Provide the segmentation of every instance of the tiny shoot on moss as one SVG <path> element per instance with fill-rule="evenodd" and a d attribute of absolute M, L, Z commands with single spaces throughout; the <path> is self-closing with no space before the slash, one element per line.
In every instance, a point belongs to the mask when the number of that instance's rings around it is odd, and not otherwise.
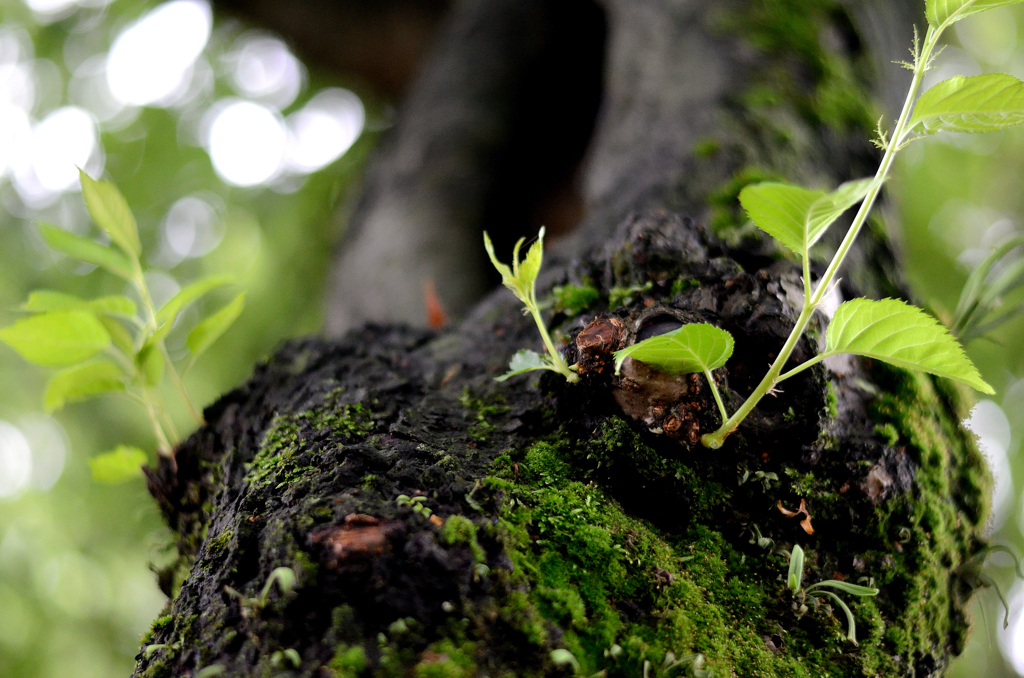
<path fill-rule="evenodd" d="M 807 602 L 812 602 L 816 607 L 821 598 L 827 598 L 838 604 L 845 614 L 848 624 L 847 639 L 856 645 L 856 626 L 852 611 L 839 596 L 825 588 L 830 588 L 851 595 L 862 597 L 872 597 L 878 595 L 879 589 L 856 585 L 837 580 L 825 580 L 804 588 L 802 583 L 805 558 L 805 553 L 799 545 L 794 545 L 790 558 L 787 576 L 787 586 L 794 595 L 797 614 L 801 616 L 806 613 L 808 609 Z"/>

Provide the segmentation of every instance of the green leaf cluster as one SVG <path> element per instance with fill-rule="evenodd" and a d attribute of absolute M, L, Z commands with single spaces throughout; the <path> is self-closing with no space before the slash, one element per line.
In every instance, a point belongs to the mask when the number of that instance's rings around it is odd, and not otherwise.
<path fill-rule="evenodd" d="M 145 407 L 154 428 L 161 454 L 170 454 L 177 434 L 157 391 L 169 373 L 198 422 L 202 421 L 185 391 L 179 374 L 163 343 L 183 311 L 197 299 L 232 282 L 224 276 L 210 276 L 186 286 L 160 308 L 154 306 L 145 280 L 141 257 L 142 249 L 136 221 L 124 197 L 113 183 L 95 180 L 80 171 L 83 196 L 91 218 L 112 241 L 109 246 L 44 223 L 39 225 L 43 238 L 51 248 L 70 257 L 96 265 L 124 280 L 135 299 L 122 295 L 86 299 L 54 290 L 34 290 L 19 308 L 26 316 L 0 330 L 0 339 L 32 364 L 60 369 L 51 375 L 44 396 L 44 407 L 51 412 L 71 403 L 111 392 L 126 392 Z M 186 342 L 191 355 L 184 372 L 231 326 L 244 308 L 244 294 L 239 294 L 228 304 L 196 324 Z M 93 460 L 93 475 L 105 482 L 137 475 L 124 472 L 127 467 L 138 467 L 138 449 L 122 446 Z"/>
<path fill-rule="evenodd" d="M 724 365 L 733 352 L 733 338 L 726 331 L 706 323 L 689 324 L 663 335 L 651 337 L 615 353 L 616 374 L 627 357 L 671 374 L 704 373 L 724 421 L 718 430 L 701 438 L 704 445 L 717 450 L 764 396 L 774 391 L 777 384 L 834 355 L 854 354 L 960 381 L 988 394 L 993 393 L 952 334 L 922 310 L 895 299 L 847 301 L 838 308 L 828 326 L 824 352 L 783 374 L 783 369 L 816 310 L 837 281 L 837 275 L 891 170 L 894 157 L 911 140 L 941 131 L 982 132 L 998 130 L 1024 123 L 1024 82 L 1003 73 L 950 78 L 918 96 L 918 92 L 944 30 L 959 20 L 980 12 L 1024 0 L 926 0 L 926 11 L 929 27 L 923 43 L 913 42 L 914 64 L 903 64 L 915 72 L 903 109 L 890 135 L 879 125 L 877 145 L 885 151 L 875 176 L 849 181 L 830 191 L 811 189 L 784 182 L 764 182 L 745 186 L 738 197 L 753 224 L 798 256 L 802 264 L 804 293 L 802 308 L 791 333 L 760 383 L 730 418 L 711 372 Z M 992 275 L 995 263 L 1024 242 L 1018 238 L 995 251 L 970 278 L 957 310 L 955 331 L 964 338 L 976 337 L 1024 310 L 1024 302 L 1000 306 L 1001 295 L 1024 287 L 1024 260 L 1014 260 Z M 521 266 L 517 259 L 522 240 L 515 247 L 512 269 L 496 261 L 490 241 L 485 234 L 485 247 L 506 284 L 535 316 L 550 351 L 547 357 L 528 350 L 517 353 L 505 378 L 535 369 L 553 369 L 558 357 L 539 318 L 532 286 L 541 261 L 541 241 L 532 246 Z M 844 213 L 859 204 L 859 209 L 824 273 L 815 285 L 811 278 L 811 250 Z M 796 568 L 801 562 L 795 555 L 792 564 Z"/>

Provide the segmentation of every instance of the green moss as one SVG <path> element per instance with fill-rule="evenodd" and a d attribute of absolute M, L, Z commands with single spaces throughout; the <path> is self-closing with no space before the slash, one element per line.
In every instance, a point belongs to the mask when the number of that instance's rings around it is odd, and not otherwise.
<path fill-rule="evenodd" d="M 486 440 L 490 433 L 494 431 L 494 426 L 490 423 L 489 418 L 508 411 L 508 407 L 500 393 L 490 395 L 487 402 L 483 399 L 476 396 L 467 387 L 460 396 L 460 404 L 474 415 L 467 431 L 472 439 L 481 441 Z"/>
<path fill-rule="evenodd" d="M 609 293 L 609 308 L 613 308 L 632 305 L 639 297 L 653 289 L 653 284 L 650 280 L 641 285 L 634 285 L 622 287 L 618 286 L 612 287 Z"/>
<path fill-rule="evenodd" d="M 570 317 L 577 315 L 586 310 L 600 298 L 600 293 L 592 284 L 582 285 L 568 285 L 555 286 L 552 290 L 552 295 L 554 299 L 554 308 L 556 312 L 560 312 Z"/>
<path fill-rule="evenodd" d="M 888 444 L 893 446 L 899 443 L 899 434 L 895 426 L 889 422 L 884 424 L 876 425 L 875 430 L 886 442 Z"/>
<path fill-rule="evenodd" d="M 529 592 L 508 596 L 505 615 L 516 620 L 549 619 L 564 630 L 558 646 L 570 651 L 580 663 L 582 676 L 606 669 L 610 675 L 641 675 L 645 660 L 659 667 L 669 652 L 679 656 L 697 652 L 707 655 L 709 668 L 722 675 L 814 675 L 796 659 L 773 655 L 760 636 L 769 628 L 765 610 L 776 603 L 745 575 L 741 557 L 717 533 L 706 528 L 693 528 L 681 539 L 670 539 L 647 523 L 628 516 L 617 503 L 596 486 L 574 480 L 568 446 L 550 440 L 533 445 L 525 454 L 519 468 L 530 469 L 529 477 L 512 484 L 509 468 L 499 465 L 489 485 L 509 494 L 501 519 L 506 544 L 518 573 L 529 585 Z M 539 627 L 529 637 L 541 647 L 547 639 Z M 608 651 L 617 644 L 622 650 L 614 660 Z M 605 431 L 605 439 L 621 436 L 621 431 Z"/>
<path fill-rule="evenodd" d="M 337 646 L 334 655 L 327 665 L 330 669 L 334 671 L 337 678 L 355 678 L 366 669 L 367 661 L 365 650 L 361 645 L 350 646 L 343 644 Z"/>
<path fill-rule="evenodd" d="M 326 395 L 323 401 L 317 406 L 300 413 L 275 416 L 254 459 L 246 465 L 247 480 L 255 489 L 274 485 L 275 489 L 294 484 L 314 468 L 309 464 L 301 465 L 296 462 L 295 456 L 302 436 L 325 431 L 330 435 L 341 440 L 350 440 L 365 437 L 373 431 L 374 425 L 369 410 L 361 404 L 348 404 L 340 405 L 338 401 L 343 391 L 337 388 Z"/>
<path fill-rule="evenodd" d="M 481 563 L 486 560 L 486 554 L 477 539 L 477 528 L 471 520 L 462 515 L 454 514 L 447 518 L 442 528 L 442 540 L 448 544 L 464 544 L 470 548 L 476 562 Z"/>
<path fill-rule="evenodd" d="M 721 148 L 721 145 L 718 140 L 712 137 L 708 137 L 697 141 L 694 146 L 694 153 L 699 158 L 709 158 L 718 153 Z"/>
<path fill-rule="evenodd" d="M 430 646 L 419 661 L 413 668 L 413 675 L 417 678 L 466 678 L 477 675 L 477 667 L 474 658 L 477 652 L 475 644 L 468 642 L 457 644 L 450 639 L 446 639 Z"/>
<path fill-rule="evenodd" d="M 698 280 L 686 278 L 679 278 L 673 281 L 670 291 L 670 295 L 673 297 L 689 289 L 695 288 L 700 286 L 700 282 Z"/>
<path fill-rule="evenodd" d="M 733 245 L 748 237 L 760 237 L 759 233 L 748 219 L 739 204 L 739 194 L 746 186 L 766 181 L 782 180 L 780 173 L 758 167 L 748 166 L 737 171 L 728 182 L 711 192 L 707 199 L 710 210 L 710 224 L 714 234 Z"/>
<path fill-rule="evenodd" d="M 217 553 L 223 551 L 227 546 L 233 537 L 234 535 L 233 530 L 224 530 L 221 534 L 207 542 L 208 548 L 212 552 Z"/>
<path fill-rule="evenodd" d="M 922 656 L 940 650 L 959 651 L 964 645 L 969 625 L 962 607 L 964 601 L 956 600 L 956 571 L 979 547 L 980 528 L 988 518 L 991 481 L 983 459 L 971 440 L 960 430 L 957 403 L 941 391 L 949 388 L 936 378 L 879 364 L 872 374 L 882 390 L 873 402 L 873 415 L 886 431 L 890 428 L 918 466 L 914 496 L 901 496 L 880 506 L 878 522 L 869 528 L 895 546 L 883 556 L 892 565 L 879 573 L 883 586 L 900 577 L 898 595 L 906 612 L 885 630 L 885 638 L 895 651 L 906 656 Z"/>

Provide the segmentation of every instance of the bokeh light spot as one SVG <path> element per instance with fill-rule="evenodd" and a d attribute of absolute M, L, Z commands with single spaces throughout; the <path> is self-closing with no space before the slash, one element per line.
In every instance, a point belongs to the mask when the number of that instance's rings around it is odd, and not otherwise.
<path fill-rule="evenodd" d="M 92 116 L 81 108 L 69 106 L 55 110 L 34 128 L 32 138 L 31 159 L 36 178 L 44 189 L 56 193 L 73 188 L 78 184 L 78 167 L 85 167 L 96 148 L 97 140 L 96 125 Z"/>
<path fill-rule="evenodd" d="M 242 95 L 278 109 L 284 109 L 293 102 L 300 91 L 304 80 L 304 68 L 281 40 L 258 32 L 250 32 L 240 37 L 236 42 L 234 51 L 224 58 L 232 66 L 231 77 L 235 89 Z"/>
<path fill-rule="evenodd" d="M 208 150 L 215 170 L 225 182 L 238 186 L 252 186 L 267 183 L 278 175 L 283 163 L 287 137 L 283 122 L 276 112 L 262 105 L 246 101 L 235 101 L 215 108 L 208 136 Z"/>
<path fill-rule="evenodd" d="M 310 173 L 327 165 L 345 153 L 361 134 L 365 123 L 365 112 L 361 100 L 352 92 L 339 88 L 329 88 L 316 95 L 299 111 L 287 117 L 290 136 L 288 155 L 288 165 L 290 170 L 303 173 Z"/>
<path fill-rule="evenodd" d="M 209 38 L 212 24 L 211 12 L 208 3 L 192 0 L 176 0 L 157 7 L 119 35 L 109 53 L 107 64 L 107 76 L 111 94 L 124 103 L 138 105 L 169 104 L 165 99 L 179 91 L 191 76 L 191 65 L 201 54 Z"/>
<path fill-rule="evenodd" d="M 32 455 L 28 442 L 18 428 L 8 422 L 0 421 L 0 498 L 11 497 L 19 493 L 27 487 L 32 475 Z"/>

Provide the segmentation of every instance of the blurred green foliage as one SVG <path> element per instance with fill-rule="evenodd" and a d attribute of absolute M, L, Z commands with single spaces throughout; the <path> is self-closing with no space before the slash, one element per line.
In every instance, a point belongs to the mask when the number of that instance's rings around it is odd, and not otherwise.
<path fill-rule="evenodd" d="M 0 675 L 4 678 L 55 677 L 106 678 L 130 675 L 141 637 L 166 602 L 149 567 L 171 560 L 171 538 L 141 480 L 113 487 L 92 481 L 87 460 L 94 454 L 124 441 L 154 451 L 154 438 L 141 411 L 115 396 L 70 406 L 50 419 L 41 411 L 46 375 L 3 347 L 0 357 L 0 421 L 17 425 L 33 447 L 37 486 L 0 501 Z M 202 357 L 185 379 L 191 394 L 203 406 L 245 379 L 256 363 L 287 338 L 316 332 L 321 328 L 323 285 L 332 248 L 339 232 L 333 207 L 351 186 L 373 137 L 365 133 L 346 154 L 326 168 L 278 189 L 230 187 L 217 176 L 205 149 L 181 141 L 182 119 L 214 99 L 233 94 L 217 67 L 244 27 L 232 21 L 217 21 L 204 55 L 219 73 L 211 92 L 191 109 L 143 108 L 131 124 L 102 134 L 106 177 L 118 183 L 136 214 L 145 252 L 159 252 L 163 246 L 161 224 L 173 202 L 197 192 L 218 208 L 223 240 L 205 256 L 185 258 L 165 270 L 157 284 L 172 280 L 179 285 L 212 273 L 230 273 L 239 284 L 199 302 L 205 313 L 220 307 L 239 289 L 247 291 L 248 306 L 234 327 Z M 20 315 L 14 310 L 32 289 L 49 288 L 84 296 L 124 293 L 125 284 L 113 276 L 53 255 L 44 245 L 33 222 L 36 216 L 64 226 L 82 218 L 81 195 L 73 193 L 37 213 L 11 209 L 12 189 L 9 178 L 0 183 L 0 326 L 9 324 Z M 72 8 L 68 16 L 52 22 L 35 14 L 19 0 L 1 0 L 0 23 L 26 31 L 34 46 L 34 60 L 48 62 L 60 76 L 56 95 L 38 91 L 34 119 L 67 102 L 72 47 L 102 54 L 127 23 L 159 3 L 119 0 L 107 7 Z M 171 351 L 180 355 L 199 314 L 189 312 L 167 341 Z M 297 108 L 324 87 L 341 85 L 314 73 L 289 110 Z M 62 448 L 67 458 L 56 484 L 43 490 L 55 468 L 59 471 Z M 193 427 L 183 407 L 173 415 L 181 430 Z M 380 117 L 382 106 L 367 104 L 367 118 Z"/>

